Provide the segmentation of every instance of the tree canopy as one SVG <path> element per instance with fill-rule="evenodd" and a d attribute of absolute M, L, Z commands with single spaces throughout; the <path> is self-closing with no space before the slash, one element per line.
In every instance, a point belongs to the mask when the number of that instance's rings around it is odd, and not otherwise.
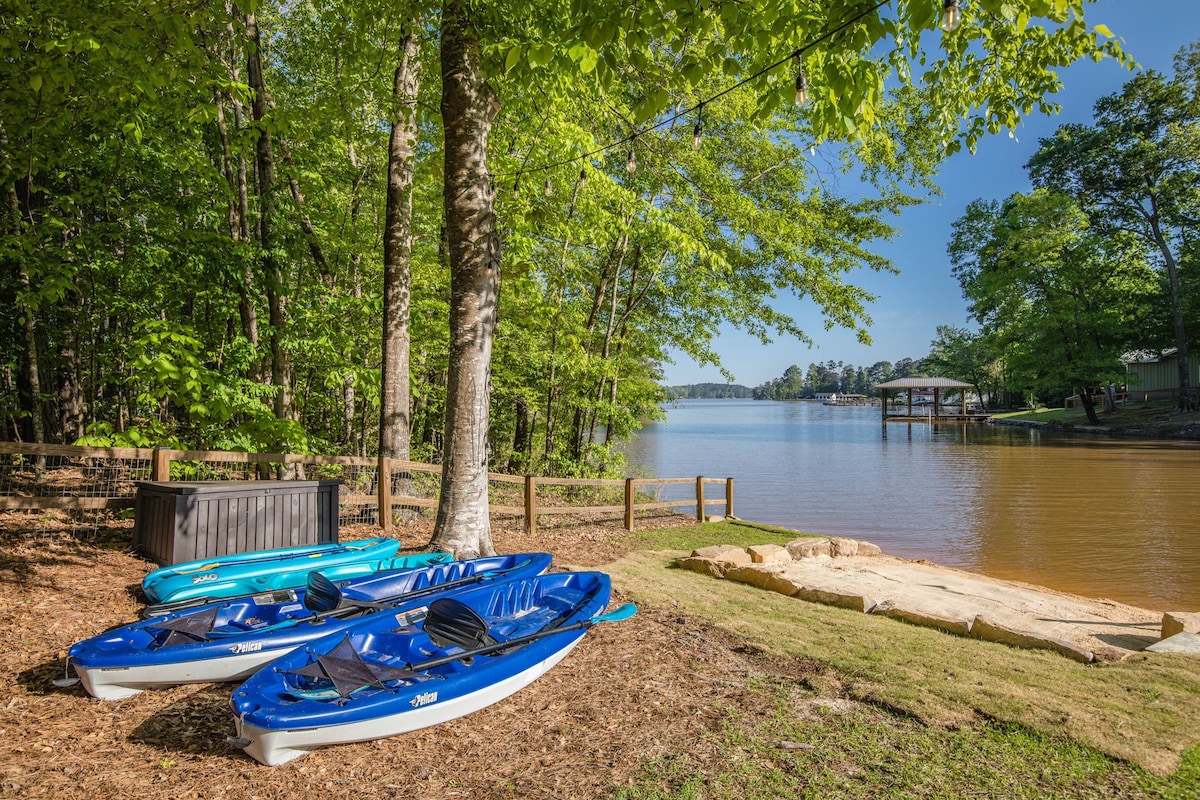
<path fill-rule="evenodd" d="M 1081 58 L 1125 57 L 1110 31 L 1084 22 L 1085 0 L 981 0 L 962 3 L 962 26 L 944 33 L 938 0 L 700 2 L 684 0 L 388 4 L 365 0 L 323 3 L 54 2 L 17 0 L 0 7 L 0 180 L 6 199 L 0 254 L 0 406 L 7 438 L 232 448 L 380 452 L 380 421 L 408 428 L 413 456 L 443 460 L 457 434 L 459 392 L 473 392 L 471 467 L 571 474 L 621 468 L 609 446 L 663 399 L 658 379 L 670 346 L 702 362 L 719 362 L 711 342 L 722 320 L 764 337 L 813 337 L 771 304 L 780 292 L 810 299 L 834 325 L 866 333 L 868 295 L 851 282 L 856 269 L 891 269 L 872 244 L 895 234 L 885 220 L 926 192 L 940 159 L 1033 113 L 1055 111 L 1056 69 Z M 834 176 L 853 167 L 875 186 L 869 196 L 840 192 Z M 412 350 L 406 366 L 384 347 L 405 346 Z M 396 399 L 395 379 L 408 380 L 411 400 Z M 808 103 L 794 104 L 802 75 Z M 448 42 L 463 56 L 448 63 Z"/>

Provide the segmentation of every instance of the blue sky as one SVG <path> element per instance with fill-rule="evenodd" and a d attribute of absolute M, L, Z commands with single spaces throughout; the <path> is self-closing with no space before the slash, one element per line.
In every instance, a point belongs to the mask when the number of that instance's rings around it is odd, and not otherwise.
<path fill-rule="evenodd" d="M 1054 98 L 1063 108 L 1058 116 L 1035 115 L 1023 121 L 1012 139 L 1004 132 L 984 139 L 975 154 L 959 153 L 944 162 L 937 179 L 944 196 L 905 211 L 895 224 L 900 234 L 895 240 L 877 245 L 876 251 L 891 259 L 901 272 L 898 276 L 864 271 L 850 275 L 850 282 L 868 289 L 879 298 L 870 306 L 872 346 L 859 345 L 852 333 L 838 329 L 827 332 L 813 304 L 782 297 L 775 307 L 793 315 L 817 345 L 811 349 L 791 339 L 766 345 L 726 325 L 714 347 L 738 383 L 753 387 L 782 374 L 789 365 L 832 360 L 867 366 L 879 361 L 924 357 L 939 324 L 969 325 L 966 308 L 945 251 L 953 223 L 973 198 L 999 199 L 1030 188 L 1023 166 L 1037 149 L 1039 138 L 1050 136 L 1059 125 L 1071 122 L 1090 123 L 1094 101 L 1117 91 L 1133 75 L 1108 58 L 1102 62 L 1081 62 L 1061 72 L 1064 88 Z M 1086 7 L 1088 25 L 1107 24 L 1141 67 L 1171 74 L 1173 56 L 1181 47 L 1200 38 L 1200 0 L 1098 0 Z M 676 363 L 664 365 L 666 385 L 725 381 L 715 366 L 701 367 L 683 354 L 673 353 Z"/>

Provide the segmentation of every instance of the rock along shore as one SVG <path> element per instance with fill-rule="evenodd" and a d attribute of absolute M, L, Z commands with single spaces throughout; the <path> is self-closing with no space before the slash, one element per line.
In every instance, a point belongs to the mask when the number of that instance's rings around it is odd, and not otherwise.
<path fill-rule="evenodd" d="M 676 562 L 677 566 L 719 578 L 741 582 L 796 598 L 894 618 L 956 634 L 1023 647 L 1047 649 L 1081 662 L 1115 661 L 1145 649 L 1173 650 L 1200 640 L 1200 613 L 1152 611 L 1103 600 L 1085 598 L 1026 584 L 1000 580 L 926 562 L 888 556 L 872 543 L 837 537 L 802 537 L 782 545 L 759 545 L 743 548 L 733 545 L 716 545 L 698 549 Z"/>

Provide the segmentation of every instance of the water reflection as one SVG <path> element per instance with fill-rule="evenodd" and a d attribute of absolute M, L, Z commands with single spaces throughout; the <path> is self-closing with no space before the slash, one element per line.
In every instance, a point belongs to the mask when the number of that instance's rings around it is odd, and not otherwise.
<path fill-rule="evenodd" d="M 1200 449 L 1190 443 L 1141 441 L 1056 435 L 1034 429 L 978 424 L 881 423 L 878 408 L 828 407 L 813 402 L 689 401 L 669 410 L 666 422 L 648 427 L 627 449 L 629 459 L 656 475 L 730 477 L 736 479 L 736 513 L 743 518 L 820 533 L 868 539 L 895 555 L 918 558 L 1080 594 L 1161 609 L 1191 610 L 1200 605 L 1200 538 L 1193 533 L 1200 515 L 1200 495 L 1189 485 L 1200 460 Z"/>

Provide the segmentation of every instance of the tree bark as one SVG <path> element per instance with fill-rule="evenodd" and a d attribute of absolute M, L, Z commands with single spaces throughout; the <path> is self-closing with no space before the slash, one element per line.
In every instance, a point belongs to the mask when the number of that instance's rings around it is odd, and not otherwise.
<path fill-rule="evenodd" d="M 417 137 L 417 96 L 421 74 L 417 25 L 413 21 L 409 27 L 410 33 L 400 42 L 400 61 L 394 73 L 393 97 L 396 107 L 389 140 L 384 242 L 382 373 L 379 452 L 381 456 L 409 460 L 411 443 L 410 326 L 413 180 Z"/>
<path fill-rule="evenodd" d="M 262 253 L 261 257 L 267 288 L 270 330 L 271 382 L 276 389 L 274 411 L 279 420 L 292 418 L 291 381 L 291 364 L 283 342 L 287 321 L 287 297 L 282 268 L 275 252 L 274 229 L 276 172 L 271 135 L 265 123 L 272 104 L 266 90 L 261 55 L 261 38 L 255 15 L 247 14 L 245 18 L 248 43 L 247 71 L 249 84 L 254 94 L 252 113 L 258 132 L 256 143 L 256 160 L 259 202 L 259 242 Z"/>
<path fill-rule="evenodd" d="M 18 262 L 17 273 L 19 284 L 18 305 L 22 310 L 23 328 L 27 366 L 26 375 L 30 389 L 30 404 L 29 409 L 34 443 L 45 443 L 45 411 L 43 403 L 39 362 L 38 334 L 35 319 L 35 308 L 28 303 L 19 299 L 21 293 L 28 297 L 32 289 L 30 277 L 24 265 Z M 8 221 L 7 230 L 15 239 L 21 235 L 23 214 L 20 200 L 15 183 L 9 182 L 5 186 Z M 2 124 L 0 124 L 0 153 L 6 154 L 8 149 L 8 139 Z M 40 456 L 37 461 L 37 472 L 40 480 L 44 471 L 45 459 Z"/>
<path fill-rule="evenodd" d="M 1155 204 L 1154 212 L 1149 219 L 1153 239 L 1163 258 L 1170 288 L 1173 329 L 1176 345 L 1176 359 L 1180 392 L 1179 411 L 1193 411 L 1195 406 L 1190 379 L 1190 363 L 1186 331 L 1186 324 L 1182 306 L 1180 281 L 1177 265 L 1170 247 L 1162 231 Z"/>
<path fill-rule="evenodd" d="M 441 38 L 442 98 L 441 107 L 445 139 L 444 198 L 451 277 L 450 341 L 446 407 L 445 452 L 438 514 L 431 548 L 450 551 L 459 559 L 494 554 L 488 511 L 488 430 L 490 367 L 500 276 L 500 248 L 487 165 L 487 143 L 491 125 L 499 109 L 498 99 L 481 72 L 478 41 L 466 20 L 467 9 L 460 0 L 447 0 L 443 7 Z"/>
<path fill-rule="evenodd" d="M 515 422 L 513 443 L 506 471 L 512 474 L 521 474 L 529 469 L 529 453 L 531 446 L 531 415 L 529 407 L 523 398 L 518 397 L 515 402 Z"/>

